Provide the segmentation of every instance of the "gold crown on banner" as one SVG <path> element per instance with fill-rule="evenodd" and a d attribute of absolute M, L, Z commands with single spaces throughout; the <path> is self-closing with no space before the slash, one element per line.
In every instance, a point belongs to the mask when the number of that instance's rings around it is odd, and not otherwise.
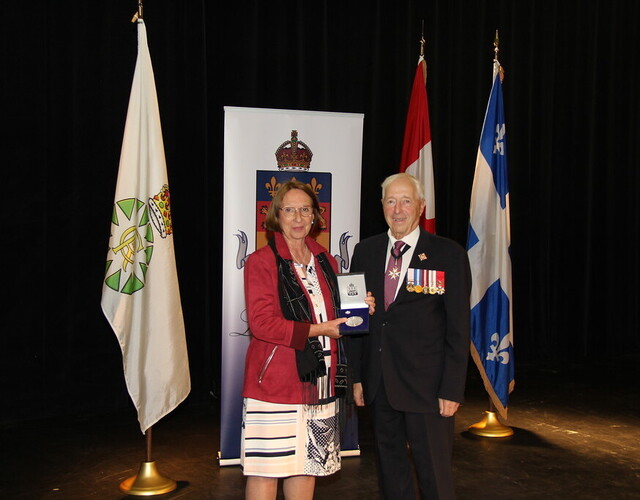
<path fill-rule="evenodd" d="M 287 171 L 294 170 L 309 170 L 311 161 L 313 154 L 309 147 L 303 142 L 298 140 L 298 134 L 297 130 L 291 130 L 291 139 L 286 141 L 279 146 L 275 154 L 279 170 Z"/>
<path fill-rule="evenodd" d="M 151 219 L 156 229 L 160 234 L 163 239 L 168 235 L 172 234 L 172 222 L 170 204 L 170 195 L 168 185 L 164 184 L 160 192 L 149 199 L 149 203 L 150 211 L 152 216 Z"/>

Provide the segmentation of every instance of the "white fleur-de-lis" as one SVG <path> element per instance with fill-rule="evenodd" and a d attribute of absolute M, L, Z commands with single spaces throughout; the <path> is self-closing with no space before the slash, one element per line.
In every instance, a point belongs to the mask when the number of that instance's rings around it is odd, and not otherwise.
<path fill-rule="evenodd" d="M 504 155 L 504 142 L 503 142 L 505 134 L 505 123 L 501 124 L 496 124 L 496 137 L 493 150 L 494 155 L 497 151 L 501 156 Z"/>
<path fill-rule="evenodd" d="M 503 364 L 508 364 L 510 358 L 508 350 L 511 343 L 511 338 L 510 334 L 505 335 L 500 342 L 499 333 L 494 333 L 491 337 L 492 342 L 490 346 L 490 352 L 487 353 L 486 360 L 491 361 L 495 361 L 499 362 Z"/>

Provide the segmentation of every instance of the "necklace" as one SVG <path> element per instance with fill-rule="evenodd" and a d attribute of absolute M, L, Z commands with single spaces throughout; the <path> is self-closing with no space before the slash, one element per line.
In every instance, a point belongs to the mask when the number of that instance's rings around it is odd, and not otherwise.
<path fill-rule="evenodd" d="M 296 256 L 295 252 L 291 248 L 289 249 L 291 254 L 294 261 L 294 265 L 297 267 L 304 267 L 308 264 L 309 260 L 309 255 L 310 251 L 309 250 L 305 245 L 302 256 L 303 255 L 301 259 Z"/>

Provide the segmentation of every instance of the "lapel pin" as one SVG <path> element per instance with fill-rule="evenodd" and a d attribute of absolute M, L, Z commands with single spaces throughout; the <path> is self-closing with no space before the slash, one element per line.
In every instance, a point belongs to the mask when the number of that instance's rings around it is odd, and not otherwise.
<path fill-rule="evenodd" d="M 427 259 L 427 257 L 424 253 L 420 253 L 418 256 L 421 261 L 423 261 Z"/>

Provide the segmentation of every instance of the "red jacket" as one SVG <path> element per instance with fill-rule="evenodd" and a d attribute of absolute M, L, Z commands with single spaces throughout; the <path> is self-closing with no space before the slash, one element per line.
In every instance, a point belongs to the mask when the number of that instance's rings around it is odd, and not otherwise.
<path fill-rule="evenodd" d="M 303 404 L 303 385 L 299 379 L 296 365 L 295 350 L 304 350 L 310 328 L 309 324 L 285 319 L 282 313 L 278 293 L 278 279 L 275 255 L 270 246 L 264 246 L 249 256 L 244 267 L 244 285 L 248 322 L 252 337 L 246 354 L 243 396 L 263 401 L 288 404 Z M 325 304 L 328 320 L 334 319 L 334 311 L 331 299 L 331 294 L 322 272 L 318 270 L 317 274 Z M 293 259 L 281 233 L 275 233 L 276 248 L 282 258 Z M 327 251 L 321 245 L 308 236 L 305 243 L 315 256 Z M 331 344 L 332 367 L 337 366 L 337 342 L 332 339 Z M 332 268 L 337 272 L 337 262 L 329 255 Z M 331 383 L 333 386 L 335 373 L 332 369 Z M 301 287 L 306 291 L 305 287 L 300 283 Z"/>

